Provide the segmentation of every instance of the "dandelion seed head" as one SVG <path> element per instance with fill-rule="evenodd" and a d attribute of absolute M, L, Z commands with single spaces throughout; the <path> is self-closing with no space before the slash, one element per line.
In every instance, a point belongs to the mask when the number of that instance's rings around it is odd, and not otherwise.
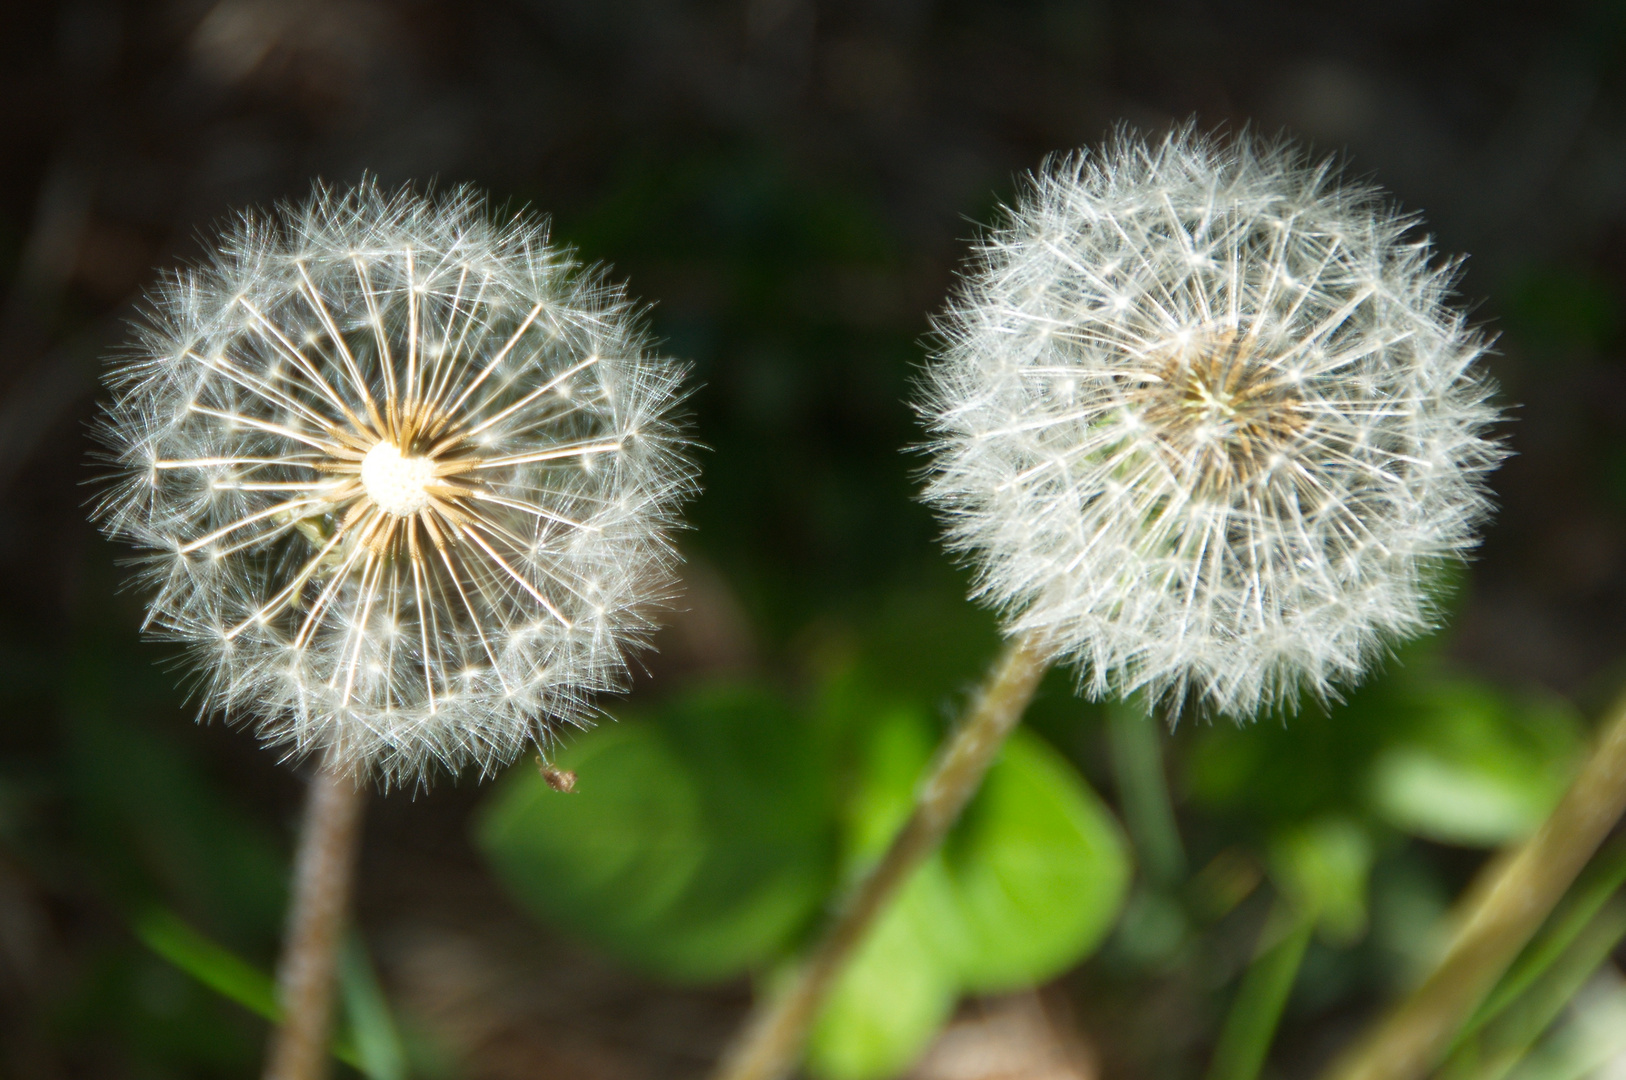
<path fill-rule="evenodd" d="M 1303 693 L 1324 699 L 1357 680 L 1386 644 L 1428 628 L 1433 614 L 1428 586 L 1442 562 L 1465 557 L 1489 508 L 1484 479 L 1504 454 L 1487 432 L 1498 416 L 1476 362 L 1488 345 L 1447 302 L 1458 269 L 1406 235 L 1415 222 L 1390 210 L 1377 189 L 1341 180 L 1335 168 L 1284 143 L 1208 140 L 1186 127 L 1154 145 L 1124 131 L 1098 157 L 1082 154 L 1047 163 L 983 245 L 977 262 L 938 324 L 943 345 L 927 375 L 920 410 L 932 433 L 927 499 L 944 515 L 948 542 L 974 565 L 978 596 L 1001 611 L 1010 633 L 1037 634 L 1075 663 L 1091 696 L 1138 692 L 1239 717 L 1294 705 Z"/>
<path fill-rule="evenodd" d="M 544 223 L 525 214 L 494 224 L 480 195 L 467 188 L 434 199 L 364 184 L 345 192 L 319 187 L 306 203 L 240 217 L 201 266 L 169 278 L 149 295 L 133 348 L 111 367 L 99 434 L 117 471 L 92 512 L 104 529 L 141 549 L 141 581 L 150 591 L 147 632 L 188 645 L 202 677 L 205 708 L 251 721 L 266 741 L 393 784 L 423 783 L 436 769 L 493 771 L 563 725 L 585 723 L 594 694 L 621 686 L 627 654 L 651 632 L 650 609 L 667 595 L 676 558 L 667 537 L 696 477 L 673 413 L 682 398 L 682 367 L 653 355 L 623 292 L 549 242 Z"/>

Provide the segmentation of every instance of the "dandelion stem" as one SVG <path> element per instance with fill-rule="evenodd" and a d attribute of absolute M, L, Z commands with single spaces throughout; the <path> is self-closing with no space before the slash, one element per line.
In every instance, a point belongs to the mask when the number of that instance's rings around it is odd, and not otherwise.
<path fill-rule="evenodd" d="M 1324 1080 L 1415 1080 L 1438 1065 L 1460 1029 L 1549 914 L 1626 809 L 1626 700 L 1624 696 L 1613 708 L 1592 751 L 1564 797 L 1536 833 L 1517 847 L 1508 849 L 1485 867 L 1457 907 L 1455 939 L 1433 972 L 1368 1035 L 1324 1074 Z"/>
<path fill-rule="evenodd" d="M 350 899 L 366 794 L 355 778 L 324 766 L 311 778 L 295 866 L 291 912 L 278 973 L 278 991 L 284 1017 L 271 1042 L 263 1080 L 320 1080 L 327 1069 L 337 955 Z"/>
<path fill-rule="evenodd" d="M 966 720 L 944 746 L 919 792 L 912 813 L 879 861 L 860 882 L 787 987 L 754 1014 L 716 1072 L 716 1080 L 780 1080 L 795 1066 L 808 1031 L 843 970 L 891 899 L 925 857 L 935 850 L 976 791 L 1003 743 L 1020 720 L 1048 666 L 1050 653 L 1036 634 L 1012 640 L 986 680 Z"/>

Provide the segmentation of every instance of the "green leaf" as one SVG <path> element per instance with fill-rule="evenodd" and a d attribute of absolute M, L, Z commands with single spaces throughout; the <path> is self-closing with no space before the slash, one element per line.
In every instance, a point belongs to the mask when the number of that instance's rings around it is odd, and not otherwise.
<path fill-rule="evenodd" d="M 1228 1013 L 1207 1074 L 1207 1080 L 1255 1080 L 1265 1062 L 1314 929 L 1314 915 L 1297 908 L 1297 904 L 1277 905 L 1262 930 L 1259 949 L 1245 974 Z"/>
<path fill-rule="evenodd" d="M 272 947 L 280 930 L 286 893 L 286 859 L 274 831 L 248 813 L 212 779 L 176 725 L 173 687 L 144 657 L 130 663 L 86 649 L 64 680 L 66 759 L 78 836 L 97 856 L 92 869 L 100 884 L 132 911 L 163 903 L 178 905 L 231 946 L 248 951 Z"/>
<path fill-rule="evenodd" d="M 170 911 L 153 907 L 133 920 L 132 928 L 138 939 L 150 949 L 209 988 L 264 1018 L 276 1022 L 282 1017 L 275 984 L 271 976 L 200 934 Z"/>
<path fill-rule="evenodd" d="M 696 778 L 707 839 L 706 857 L 695 878 L 669 914 L 665 947 L 673 970 L 691 979 L 721 979 L 777 959 L 814 916 L 831 889 L 835 866 L 833 807 L 825 758 L 815 747 L 808 719 L 778 696 L 759 688 L 726 685 L 703 688 L 681 698 L 657 716 L 660 728 Z"/>
<path fill-rule="evenodd" d="M 642 970 L 682 982 L 723 979 L 778 958 L 815 913 L 830 884 L 834 861 L 830 804 L 823 765 L 804 718 L 764 689 L 716 685 L 684 696 L 648 721 L 629 721 L 594 729 L 558 756 L 558 764 L 579 774 L 577 790 L 569 795 L 551 790 L 533 768 L 515 769 L 487 802 L 477 823 L 477 841 L 500 878 L 523 905 Z"/>
<path fill-rule="evenodd" d="M 1584 984 L 1605 964 L 1626 934 L 1626 903 L 1614 899 L 1603 905 L 1554 958 L 1553 962 L 1507 1003 L 1495 1018 L 1467 1039 L 1462 1039 L 1438 1074 L 1444 1080 L 1500 1080 L 1519 1064 L 1543 1035 L 1576 1000 Z M 1591 1074 L 1591 1070 L 1576 1070 L 1563 1075 Z"/>
<path fill-rule="evenodd" d="M 1592 861 L 1547 920 L 1540 933 L 1529 943 L 1503 976 L 1495 990 L 1480 1006 L 1459 1037 L 1470 1035 L 1491 1020 L 1518 998 L 1554 964 L 1593 921 L 1594 917 L 1626 882 L 1626 838 L 1620 838 L 1606 846 Z"/>
<path fill-rule="evenodd" d="M 1106 708 L 1106 729 L 1122 809 L 1145 875 L 1164 888 L 1176 886 L 1186 875 L 1186 857 L 1167 782 L 1162 743 L 1167 734 L 1162 724 L 1135 702 L 1120 702 Z"/>
<path fill-rule="evenodd" d="M 1474 767 L 1471 763 L 1450 760 L 1421 747 L 1398 747 L 1378 759 L 1373 770 L 1373 803 L 1387 821 L 1404 831 L 1436 841 L 1474 847 L 1492 847 L 1528 833 L 1541 821 L 1544 802 L 1531 787 Z"/>
<path fill-rule="evenodd" d="M 627 960 L 659 968 L 664 917 L 703 862 L 705 845 L 698 798 L 688 772 L 655 731 L 644 725 L 621 724 L 599 728 L 557 757 L 558 764 L 579 774 L 575 793 L 555 792 L 534 770 L 514 769 L 486 805 L 477 825 L 477 841 L 500 879 L 519 900 L 545 918 L 577 932 Z"/>
<path fill-rule="evenodd" d="M 1367 899 L 1370 874 L 1375 855 L 1370 837 L 1357 821 L 1344 816 L 1330 816 L 1280 833 L 1272 847 L 1272 870 L 1277 883 L 1294 908 L 1337 944 L 1351 944 L 1364 933 L 1368 921 Z"/>
<path fill-rule="evenodd" d="M 407 1057 L 396 1023 L 378 982 L 365 946 L 359 936 L 352 934 L 345 939 L 339 958 L 339 985 L 359 1069 L 370 1080 L 405 1080 L 408 1074 Z"/>
<path fill-rule="evenodd" d="M 960 995 L 953 956 L 945 954 L 942 930 L 957 918 L 953 895 L 939 858 L 933 858 L 914 876 L 879 920 L 826 1001 L 808 1042 L 808 1069 L 823 1080 L 875 1080 L 900 1073 L 923 1052 L 952 1011 Z"/>
<path fill-rule="evenodd" d="M 984 994 L 1042 982 L 1069 968 L 1095 948 L 1113 924 L 1123 904 L 1131 873 L 1127 845 L 1110 812 L 1067 761 L 1036 736 L 1020 729 L 1013 734 L 944 851 L 964 924 L 967 947 L 958 964 L 961 987 Z"/>
<path fill-rule="evenodd" d="M 962 992 L 997 992 L 1042 981 L 1076 964 L 1100 942 L 1121 909 L 1129 877 L 1127 846 L 1109 812 L 1068 763 L 1037 736 L 1017 730 L 943 848 L 924 861 L 867 938 L 827 1002 L 809 1041 L 810 1071 L 826 1080 L 870 1080 L 901 1071 L 925 1049 Z M 879 710 L 861 763 L 858 787 L 848 806 L 847 847 L 853 872 L 874 862 L 910 811 L 915 790 L 931 754 L 932 727 L 917 709 Z"/>
<path fill-rule="evenodd" d="M 963 920 L 941 851 L 926 858 L 876 922 L 827 999 L 808 1041 L 809 1071 L 825 1080 L 869 1080 L 899 1072 L 921 1053 L 952 1010 L 959 996 L 958 967 L 967 945 Z M 932 727 L 917 709 L 898 706 L 877 709 L 861 757 L 855 789 L 845 808 L 845 859 L 852 882 L 877 861 L 912 810 L 916 786 L 932 752 Z"/>
<path fill-rule="evenodd" d="M 1369 797 L 1372 808 L 1383 819 L 1402 830 L 1434 841 L 1476 847 L 1491 847 L 1530 835 L 1563 794 L 1583 747 L 1580 722 L 1571 709 L 1556 700 L 1520 700 L 1476 681 L 1450 680 L 1433 685 L 1420 698 L 1422 722 L 1377 757 L 1370 771 Z"/>
<path fill-rule="evenodd" d="M 1513 692 L 1452 673 L 1438 654 L 1438 640 L 1432 638 L 1406 645 L 1381 674 L 1326 713 L 1313 707 L 1282 723 L 1241 728 L 1218 724 L 1198 733 L 1182 772 L 1196 806 L 1243 819 L 1265 839 L 1290 826 L 1329 816 L 1372 817 L 1419 837 L 1450 843 L 1488 847 L 1528 834 L 1560 796 L 1584 747 L 1584 726 L 1573 708 L 1555 697 Z"/>
<path fill-rule="evenodd" d="M 280 1022 L 283 1014 L 276 995 L 275 981 L 271 976 L 199 933 L 171 912 L 155 906 L 133 920 L 132 928 L 139 940 L 154 952 L 204 985 L 272 1023 Z M 350 1033 L 342 1031 L 332 1044 L 332 1053 L 338 1060 L 369 1073 Z M 390 1080 L 384 1076 L 375 1080 Z"/>

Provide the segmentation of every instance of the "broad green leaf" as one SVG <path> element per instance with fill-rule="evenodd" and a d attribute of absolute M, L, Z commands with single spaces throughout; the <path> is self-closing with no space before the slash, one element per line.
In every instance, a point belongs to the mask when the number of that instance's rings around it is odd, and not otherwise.
<path fill-rule="evenodd" d="M 905 884 L 872 929 L 827 1000 L 808 1042 L 808 1065 L 813 1074 L 827 1080 L 870 1080 L 898 1073 L 919 1055 L 951 1012 L 959 996 L 958 967 L 965 945 L 963 921 L 941 852 L 932 854 Z M 896 707 L 876 710 L 867 742 L 862 746 L 856 787 L 845 808 L 845 857 L 851 881 L 875 863 L 911 811 L 917 785 L 932 753 L 932 727 L 916 709 Z"/>
<path fill-rule="evenodd" d="M 833 868 L 831 812 L 822 758 L 814 752 L 806 721 L 772 694 L 748 687 L 713 687 L 682 697 L 650 720 L 606 725 L 584 735 L 557 760 L 579 776 L 575 793 L 554 792 L 533 769 L 515 769 L 487 804 L 476 827 L 479 845 L 511 892 L 531 910 L 639 968 L 681 982 L 728 978 L 779 957 L 812 916 L 828 890 Z"/>
<path fill-rule="evenodd" d="M 923 1051 L 962 993 L 999 991 L 1042 981 L 1074 965 L 1096 946 L 1119 913 L 1129 876 L 1126 846 L 1110 814 L 1063 758 L 1037 737 L 1020 730 L 1014 734 L 942 850 L 925 860 L 875 928 L 838 984 L 817 1023 L 809 1045 L 809 1068 L 825 1080 L 868 1080 L 897 1073 Z M 932 727 L 916 709 L 879 710 L 862 759 L 858 787 L 848 806 L 848 859 L 854 871 L 877 858 L 908 813 L 932 748 Z"/>
<path fill-rule="evenodd" d="M 879 858 L 913 809 L 917 788 L 930 761 L 934 745 L 933 728 L 920 710 L 906 706 L 871 708 L 869 731 L 861 749 L 860 773 L 844 808 L 844 833 L 843 858 L 853 875 Z"/>
<path fill-rule="evenodd" d="M 960 960 L 958 976 L 964 990 L 991 992 L 1042 982 L 1069 968 L 1094 949 L 1114 923 L 1124 901 L 1130 875 L 1127 846 L 1113 816 L 1067 761 L 1040 739 L 1020 729 L 1013 734 L 944 851 L 962 916 L 967 946 Z"/>
<path fill-rule="evenodd" d="M 877 1080 L 900 1073 L 923 1052 L 952 1011 L 959 997 L 954 958 L 943 954 L 942 925 L 957 918 L 953 897 L 940 858 L 933 858 L 917 873 L 879 920 L 830 995 L 810 1036 L 807 1056 L 809 1071 L 825 1080 Z"/>
<path fill-rule="evenodd" d="M 1312 707 L 1282 721 L 1237 728 L 1219 723 L 1197 735 L 1183 774 L 1196 806 L 1244 819 L 1265 840 L 1286 827 L 1328 816 L 1374 817 L 1403 831 L 1437 841 L 1486 847 L 1528 834 L 1560 796 L 1583 749 L 1583 726 L 1576 712 L 1560 699 L 1513 692 L 1453 673 L 1439 656 L 1437 638 L 1407 645 L 1375 678 L 1328 711 Z"/>
<path fill-rule="evenodd" d="M 1530 785 L 1519 783 L 1419 747 L 1398 747 L 1378 758 L 1373 767 L 1372 794 L 1375 809 L 1390 823 L 1407 832 L 1436 841 L 1475 847 L 1492 847 L 1513 838 L 1525 835 L 1539 823 L 1548 804 Z"/>
<path fill-rule="evenodd" d="M 689 773 L 654 730 L 646 725 L 619 724 L 600 727 L 558 756 L 557 763 L 579 775 L 577 790 L 569 794 L 553 791 L 535 770 L 514 769 L 486 805 L 477 825 L 477 842 L 502 881 L 519 900 L 545 918 L 578 933 L 632 963 L 662 968 L 663 919 L 701 866 L 706 844 L 697 796 Z"/>
<path fill-rule="evenodd" d="M 817 911 L 831 889 L 835 865 L 833 812 L 824 757 L 816 751 L 807 719 L 778 696 L 751 686 L 718 686 L 687 694 L 653 718 L 696 781 L 707 842 L 704 863 L 666 919 L 668 969 L 690 979 L 725 978 L 776 959 Z"/>

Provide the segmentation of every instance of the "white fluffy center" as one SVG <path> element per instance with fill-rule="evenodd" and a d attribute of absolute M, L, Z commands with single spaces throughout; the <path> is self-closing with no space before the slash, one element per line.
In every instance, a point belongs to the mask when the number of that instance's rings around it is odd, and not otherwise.
<path fill-rule="evenodd" d="M 381 441 L 366 454 L 361 465 L 361 481 L 369 498 L 383 510 L 397 516 L 407 516 L 417 513 L 428 505 L 430 497 L 426 489 L 434 477 L 434 461 L 428 457 L 404 457 L 395 445 Z"/>

